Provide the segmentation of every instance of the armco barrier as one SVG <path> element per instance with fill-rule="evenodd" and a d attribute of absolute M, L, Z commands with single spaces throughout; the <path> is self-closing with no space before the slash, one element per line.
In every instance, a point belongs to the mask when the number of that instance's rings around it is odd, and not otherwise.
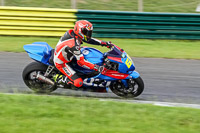
<path fill-rule="evenodd" d="M 200 14 L 194 14 L 160 13 L 144 13 L 132 12 L 110 11 L 82 10 L 64 9 L 42 8 L 16 7 L 0 7 L 0 35 L 12 35 L 45 36 L 60 36 L 64 34 L 66 30 L 73 28 L 75 21 L 84 19 L 92 22 L 94 26 L 94 30 L 93 37 L 105 37 L 128 38 L 138 38 L 161 39 L 200 39 Z"/>
<path fill-rule="evenodd" d="M 78 19 L 85 19 L 91 21 L 94 25 L 94 36 L 99 37 L 107 37 L 128 38 L 134 38 L 167 39 L 200 39 L 200 14 L 194 14 L 160 13 L 141 13 L 135 12 L 103 11 L 83 10 L 79 10 L 77 14 L 76 14 Z"/>
<path fill-rule="evenodd" d="M 77 17 L 76 18 L 75 12 L 76 14 L 77 10 L 73 10 L 69 9 L 70 10 L 62 9 L 41 8 L 37 8 L 17 7 L 0 7 L 0 35 L 19 35 L 40 36 L 59 36 L 63 35 L 66 31 L 67 30 L 73 28 Z"/>

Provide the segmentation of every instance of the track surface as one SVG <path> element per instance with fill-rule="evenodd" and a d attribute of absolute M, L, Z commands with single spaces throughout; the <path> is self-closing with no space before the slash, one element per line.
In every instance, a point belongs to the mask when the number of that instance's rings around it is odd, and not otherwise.
<path fill-rule="evenodd" d="M 187 103 L 200 104 L 200 60 L 194 60 L 172 59 L 163 59 L 141 58 L 133 58 L 134 62 L 136 66 L 136 70 L 140 73 L 144 81 L 145 85 L 145 89 L 143 93 L 136 99 L 139 100 L 155 101 L 168 102 L 174 102 Z M 25 85 L 22 80 L 22 73 L 23 69 L 26 65 L 32 61 L 26 53 L 20 53 L 0 52 L 0 92 L 31 92 Z M 107 97 L 118 98 L 114 94 L 110 93 L 105 94 L 93 93 L 79 91 L 75 91 L 60 89 L 58 89 L 54 94 L 86 96 L 101 97 Z"/>

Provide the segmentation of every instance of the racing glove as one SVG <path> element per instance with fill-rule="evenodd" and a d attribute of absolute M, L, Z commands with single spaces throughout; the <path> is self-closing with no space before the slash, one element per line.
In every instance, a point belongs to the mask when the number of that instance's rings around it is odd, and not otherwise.
<path fill-rule="evenodd" d="M 112 46 L 112 45 L 111 41 L 105 42 L 106 41 L 102 41 L 101 44 L 101 46 L 106 46 L 107 48 L 111 48 Z"/>

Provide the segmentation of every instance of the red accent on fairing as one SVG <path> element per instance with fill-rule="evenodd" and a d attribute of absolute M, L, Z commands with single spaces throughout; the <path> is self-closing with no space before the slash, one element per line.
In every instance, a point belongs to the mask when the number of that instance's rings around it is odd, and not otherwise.
<path fill-rule="evenodd" d="M 114 57 L 108 56 L 107 57 L 107 58 L 112 60 L 117 61 L 122 63 L 121 58 Z"/>
<path fill-rule="evenodd" d="M 110 70 L 104 70 L 106 71 L 102 72 L 102 74 L 113 78 L 120 79 L 124 79 L 130 75 L 126 74 L 120 73 L 118 71 Z"/>

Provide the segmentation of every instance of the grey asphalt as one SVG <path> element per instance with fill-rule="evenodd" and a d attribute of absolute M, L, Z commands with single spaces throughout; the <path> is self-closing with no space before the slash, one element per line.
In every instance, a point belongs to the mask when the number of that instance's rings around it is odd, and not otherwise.
<path fill-rule="evenodd" d="M 200 104 L 200 60 L 171 59 L 141 58 L 133 58 L 134 64 L 135 62 L 136 69 L 141 75 L 143 79 L 145 84 L 145 89 L 141 96 L 134 98 L 138 100 L 151 101 L 170 102 L 187 103 L 196 104 Z M 24 67 L 29 63 L 33 61 L 28 57 L 27 53 L 18 53 L 4 52 L 0 52 L 0 92 L 32 92 L 24 85 L 22 78 L 22 72 Z M 100 97 L 104 97 L 119 98 L 111 93 L 104 94 L 96 93 L 91 93 L 79 91 L 74 91 L 61 89 L 57 89 L 53 94 L 84 96 Z"/>

